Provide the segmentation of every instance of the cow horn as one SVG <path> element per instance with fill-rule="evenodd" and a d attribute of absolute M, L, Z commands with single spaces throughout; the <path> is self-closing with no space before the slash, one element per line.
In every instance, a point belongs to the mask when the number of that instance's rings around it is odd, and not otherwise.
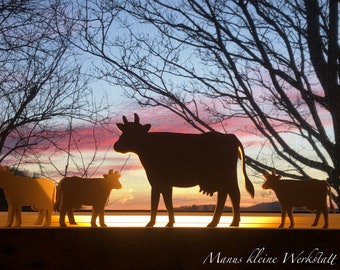
<path fill-rule="evenodd" d="M 127 116 L 123 116 L 123 120 L 124 124 L 127 124 L 128 122 L 127 118 L 125 117 Z"/>
<path fill-rule="evenodd" d="M 140 120 L 139 121 L 139 117 L 137 113 L 134 113 L 134 123 L 138 124 Z"/>

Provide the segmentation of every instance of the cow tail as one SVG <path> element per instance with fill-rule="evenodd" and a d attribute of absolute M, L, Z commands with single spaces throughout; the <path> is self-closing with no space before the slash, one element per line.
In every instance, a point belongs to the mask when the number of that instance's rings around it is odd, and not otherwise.
<path fill-rule="evenodd" d="M 246 189 L 251 196 L 253 198 L 254 198 L 255 192 L 254 187 L 248 176 L 247 176 L 245 164 L 245 155 L 243 146 L 240 141 L 238 147 L 240 158 L 242 162 L 242 173 L 245 180 L 245 183 Z"/>
<path fill-rule="evenodd" d="M 328 192 L 327 192 L 328 194 L 330 206 L 331 212 L 333 213 L 335 212 L 335 208 L 332 202 L 332 198 L 331 187 L 329 183 L 325 181 L 327 185 Z"/>
<path fill-rule="evenodd" d="M 61 196 L 61 184 L 62 186 L 63 179 L 58 183 L 56 191 L 56 201 L 54 205 L 54 211 L 57 211 L 58 213 L 60 204 Z"/>

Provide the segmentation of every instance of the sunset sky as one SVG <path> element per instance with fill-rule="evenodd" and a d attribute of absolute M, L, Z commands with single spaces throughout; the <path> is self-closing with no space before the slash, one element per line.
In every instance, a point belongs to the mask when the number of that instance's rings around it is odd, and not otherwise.
<path fill-rule="evenodd" d="M 151 123 L 151 132 L 160 131 L 191 133 L 198 133 L 184 121 L 184 120 L 164 109 L 150 107 L 142 108 L 132 100 L 126 98 L 120 89 L 114 89 L 109 84 L 106 88 L 106 93 L 113 104 L 111 121 L 105 127 L 99 126 L 95 128 L 95 136 L 99 143 L 97 152 L 93 141 L 93 126 L 79 126 L 77 130 L 78 142 L 83 159 L 78 156 L 76 151 L 73 152 L 76 161 L 80 164 L 84 161 L 85 166 L 93 157 L 96 152 L 95 162 L 90 166 L 89 177 L 100 177 L 111 169 L 122 171 L 121 182 L 124 187 L 120 190 L 112 190 L 109 201 L 106 209 L 119 210 L 149 210 L 151 188 L 146 177 L 144 170 L 135 154 L 124 154 L 116 153 L 113 149 L 113 145 L 118 139 L 120 133 L 115 124 L 121 122 L 123 114 L 132 122 L 134 113 L 138 113 L 142 124 Z M 214 126 L 217 130 L 236 134 L 244 146 L 246 155 L 262 160 L 267 160 L 267 164 L 273 164 L 269 152 L 262 145 L 262 138 L 254 135 L 252 126 L 244 119 L 232 119 L 225 123 Z M 251 199 L 250 195 L 245 191 L 243 178 L 240 169 L 241 162 L 237 162 L 239 167 L 238 181 L 241 192 L 241 206 L 245 207 L 260 203 L 276 201 L 275 192 L 265 191 L 261 188 L 264 179 L 260 174 L 253 171 L 247 165 L 247 172 L 255 188 L 255 198 Z M 199 186 L 189 188 L 174 188 L 173 199 L 174 207 L 208 204 L 216 204 L 216 192 L 212 198 L 199 192 Z M 46 151 L 40 154 L 47 162 L 45 166 L 49 177 L 59 182 L 61 178 L 54 167 L 61 171 L 65 168 L 67 155 L 63 153 L 56 153 Z M 32 172 L 38 171 L 38 168 L 33 164 L 23 166 Z M 77 174 L 75 167 L 70 166 L 68 175 Z M 158 209 L 165 209 L 162 198 Z M 316 173 L 315 178 L 323 179 L 324 175 Z M 98 95 L 104 91 L 100 83 Z M 232 206 L 228 197 L 226 205 Z M 8 166 L 12 161 L 8 160 Z M 326 115 L 324 120 L 328 121 Z M 49 165 L 50 161 L 54 166 Z M 300 141 L 296 141 L 297 146 Z"/>
<path fill-rule="evenodd" d="M 152 126 L 151 131 L 162 131 L 190 133 L 197 132 L 191 128 L 180 118 L 171 114 L 163 108 L 141 108 L 131 100 L 125 98 L 117 92 L 112 92 L 109 96 L 117 101 L 111 123 L 104 129 L 99 126 L 96 130 L 96 135 L 99 142 L 99 150 L 97 154 L 96 161 L 91 168 L 92 177 L 101 177 L 102 174 L 107 173 L 109 169 L 122 170 L 121 182 L 124 187 L 120 190 L 112 190 L 109 201 L 106 209 L 121 210 L 150 210 L 150 194 L 151 188 L 146 177 L 144 170 L 135 154 L 124 154 L 116 153 L 113 149 L 113 145 L 117 140 L 120 132 L 115 125 L 118 122 L 122 122 L 122 116 L 125 115 L 132 122 L 134 112 L 138 113 L 142 124 L 150 123 Z M 239 169 L 238 180 L 239 186 L 241 190 L 241 206 L 248 206 L 259 203 L 266 202 L 271 202 L 276 200 L 275 193 L 268 191 L 264 191 L 261 187 L 263 180 L 262 175 L 254 173 L 248 166 L 247 171 L 255 188 L 255 198 L 251 199 L 250 195 L 245 191 L 243 178 Z M 216 203 L 216 192 L 212 198 L 199 192 L 199 186 L 189 188 L 175 188 L 173 196 L 174 207 Z M 244 121 L 236 120 L 228 122 L 228 132 L 237 134 L 244 146 L 246 154 L 256 158 L 260 150 L 265 153 L 262 148 L 259 138 L 254 136 L 250 133 L 246 133 L 247 128 Z M 92 139 L 92 127 L 83 127 L 78 128 L 79 138 L 79 142 L 85 161 L 91 159 L 95 150 Z M 65 165 L 66 155 L 53 155 L 49 158 L 62 169 Z M 60 176 L 52 172 L 50 177 L 59 182 Z M 161 198 L 159 209 L 165 209 Z M 226 205 L 231 206 L 230 201 L 228 197 Z M 238 164 L 240 169 L 240 161 Z M 220 130 L 223 131 L 221 126 Z"/>
<path fill-rule="evenodd" d="M 123 154 L 117 153 L 113 150 L 113 145 L 118 139 L 120 132 L 116 127 L 116 123 L 121 122 L 123 114 L 132 122 L 134 113 L 138 113 L 142 124 L 152 124 L 151 132 L 158 131 L 189 133 L 199 133 L 182 119 L 163 108 L 156 108 L 152 107 L 142 108 L 134 101 L 126 97 L 121 89 L 100 81 L 94 81 L 92 86 L 97 96 L 107 95 L 107 97 L 113 105 L 111 109 L 112 115 L 110 121 L 106 126 L 95 126 L 95 135 L 98 142 L 98 150 L 96 150 L 93 138 L 93 126 L 80 125 L 76 129 L 77 143 L 81 153 L 81 158 L 77 150 L 73 150 L 74 159 L 78 166 L 86 166 L 93 158 L 95 153 L 95 160 L 89 170 L 89 177 L 100 177 L 111 169 L 120 171 L 124 165 L 120 181 L 124 187 L 120 190 L 112 190 L 107 209 L 130 210 L 150 210 L 150 196 L 151 188 L 146 177 L 145 172 L 136 155 Z M 256 157 L 261 146 L 258 142 L 259 138 L 255 137 L 246 130 L 254 130 L 245 119 L 232 119 L 222 124 L 218 124 L 214 127 L 222 132 L 234 133 L 239 137 L 245 148 L 246 154 Z M 189 188 L 175 188 L 173 194 L 174 207 L 208 204 L 216 204 L 216 193 L 212 198 L 199 192 L 199 186 Z M 45 150 L 37 154 L 44 163 L 45 176 L 59 182 L 62 177 L 58 171 L 63 172 L 67 163 L 67 155 L 62 151 L 57 152 Z M 250 195 L 245 190 L 243 177 L 239 172 L 238 180 L 241 191 L 241 206 L 248 206 L 258 203 L 276 200 L 273 193 L 265 192 L 261 189 L 262 179 L 261 175 L 253 175 L 248 167 L 248 174 L 255 187 L 255 199 L 251 199 Z M 39 175 L 40 167 L 30 160 L 28 164 L 24 164 L 20 167 Z M 79 175 L 76 167 L 70 163 L 68 176 Z M 3 165 L 14 166 L 18 163 L 18 160 L 8 158 Z M 165 209 L 161 198 L 159 209 Z M 63 145 L 67 145 L 68 138 L 64 137 Z M 226 204 L 230 206 L 229 197 Z M 239 168 L 242 163 L 238 162 Z"/>
<path fill-rule="evenodd" d="M 101 177 L 111 169 L 121 171 L 121 182 L 124 187 L 120 190 L 112 190 L 107 209 L 132 210 L 150 210 L 150 194 L 151 188 L 137 156 L 133 154 L 118 154 L 113 149 L 113 145 L 118 139 L 120 132 L 116 127 L 116 122 L 122 122 L 122 116 L 126 115 L 129 120 L 133 120 L 133 113 L 139 113 L 141 124 L 152 124 L 151 132 L 158 131 L 189 133 L 199 132 L 188 125 L 184 120 L 164 109 L 159 107 L 149 107 L 141 108 L 136 101 L 127 98 L 121 88 L 97 79 L 93 79 L 96 75 L 91 74 L 95 66 L 105 66 L 101 60 L 84 54 L 84 72 L 90 74 L 92 79 L 90 86 L 94 91 L 96 98 L 107 98 L 112 105 L 110 119 L 105 126 L 88 126 L 81 123 L 76 129 L 75 137 L 78 149 L 74 148 L 72 152 L 74 164 L 70 164 L 68 176 L 79 173 L 78 167 L 86 167 L 91 161 L 88 177 Z M 250 121 L 243 117 L 229 119 L 214 126 L 215 130 L 225 133 L 234 133 L 244 145 L 246 155 L 269 166 L 284 170 L 286 165 L 275 159 L 264 136 L 258 134 Z M 245 191 L 243 178 L 240 172 L 238 176 L 238 181 L 241 192 L 241 206 L 248 206 L 259 203 L 277 201 L 274 192 L 264 191 L 261 187 L 263 180 L 262 175 L 253 171 L 247 165 L 247 172 L 255 188 L 255 198 L 251 199 L 250 195 Z M 45 176 L 59 182 L 67 164 L 67 155 L 61 151 L 47 150 L 36 154 L 44 163 Z M 216 204 L 216 195 L 209 197 L 199 192 L 199 186 L 191 188 L 174 188 L 173 199 L 174 207 L 207 204 Z M 285 130 L 285 126 L 278 124 L 281 131 L 286 132 L 282 136 L 295 149 L 301 149 L 300 155 L 312 155 L 317 159 L 313 150 L 309 147 L 304 148 L 303 143 L 298 139 L 302 134 L 295 130 Z M 199 70 L 205 70 L 204 60 L 200 63 L 195 63 L 196 58 L 189 47 L 188 51 L 184 50 L 182 57 L 186 59 L 190 57 L 190 62 Z M 147 34 L 152 34 L 155 28 L 136 24 L 136 29 Z M 32 163 L 22 166 L 33 173 L 40 173 L 39 165 Z M 287 90 L 288 97 L 294 101 L 301 99 L 298 91 Z M 259 96 L 266 95 L 265 89 L 260 89 L 256 84 L 252 90 L 253 96 Z M 309 170 L 309 174 L 318 179 L 324 179 L 325 175 L 317 171 Z M 330 115 L 324 114 L 322 119 L 327 129 L 327 124 L 331 121 Z M 114 28 L 112 34 L 112 39 L 124 33 Z M 13 165 L 20 163 L 16 160 L 7 159 L 5 165 Z M 273 111 L 269 102 L 261 105 L 267 110 Z M 60 138 L 60 143 L 65 146 L 68 138 Z M 159 210 L 165 208 L 161 198 Z M 313 87 L 313 91 L 319 91 L 317 83 Z M 216 101 L 212 100 L 205 100 L 210 105 Z M 226 205 L 230 206 L 230 201 L 228 197 Z M 203 108 L 201 116 L 205 116 Z M 94 143 L 94 135 L 98 144 Z M 311 117 L 307 114 L 301 117 Z M 67 124 L 61 128 L 67 129 Z M 183 75 L 183 82 L 185 82 L 185 75 Z M 242 164 L 238 162 L 239 169 Z M 279 45 L 274 42 L 272 45 Z M 213 69 L 208 71 L 213 73 Z M 180 81 L 175 83 L 180 85 Z M 214 71 L 219 74 L 218 70 Z"/>

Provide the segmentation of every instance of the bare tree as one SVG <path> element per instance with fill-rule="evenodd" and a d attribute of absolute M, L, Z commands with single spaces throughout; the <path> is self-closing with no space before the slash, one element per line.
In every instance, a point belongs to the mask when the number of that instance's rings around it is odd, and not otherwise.
<path fill-rule="evenodd" d="M 100 114 L 108 107 L 96 108 L 92 91 L 87 86 L 88 81 L 83 75 L 82 64 L 71 49 L 72 35 L 79 26 L 72 20 L 67 19 L 74 11 L 68 1 L 46 1 L 30 0 L 10 1 L 0 2 L 0 122 L 0 162 L 11 159 L 16 165 L 26 162 L 32 162 L 40 164 L 42 168 L 49 161 L 43 150 L 54 148 L 61 149 L 67 149 L 64 138 L 68 131 L 63 128 L 68 119 L 72 118 L 79 126 L 81 121 L 92 124 L 97 124 L 106 117 Z"/>
<path fill-rule="evenodd" d="M 339 2 L 331 0 L 326 1 L 310 0 L 301 1 L 269 0 L 230 0 L 226 1 L 192 0 L 165 1 L 161 0 L 85 1 L 81 19 L 85 24 L 82 30 L 82 49 L 103 59 L 103 65 L 99 69 L 101 76 L 125 88 L 130 96 L 144 106 L 161 106 L 182 117 L 194 128 L 202 132 L 216 130 L 216 123 L 228 124 L 228 119 L 238 117 L 252 123 L 266 148 L 270 147 L 275 153 L 274 164 L 247 156 L 247 164 L 261 172 L 275 166 L 283 175 L 300 179 L 311 176 L 316 169 L 329 177 L 329 183 L 339 193 L 340 157 L 340 111 L 338 11 Z M 338 194 L 335 198 L 340 206 Z M 226 126 L 229 131 L 233 126 Z"/>

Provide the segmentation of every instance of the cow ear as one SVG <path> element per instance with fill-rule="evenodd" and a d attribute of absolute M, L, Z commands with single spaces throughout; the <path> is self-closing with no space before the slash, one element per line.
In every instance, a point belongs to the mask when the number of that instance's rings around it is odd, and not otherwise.
<path fill-rule="evenodd" d="M 121 123 L 117 123 L 116 125 L 120 131 L 121 130 L 123 133 L 125 125 Z"/>
<path fill-rule="evenodd" d="M 147 132 L 150 130 L 151 126 L 151 124 L 146 124 L 142 127 L 144 127 L 144 131 Z"/>

